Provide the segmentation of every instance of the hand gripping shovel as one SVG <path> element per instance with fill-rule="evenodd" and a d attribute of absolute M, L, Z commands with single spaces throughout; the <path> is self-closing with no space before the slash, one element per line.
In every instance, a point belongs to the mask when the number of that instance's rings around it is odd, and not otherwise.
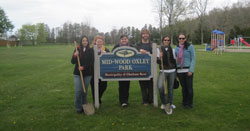
<path fill-rule="evenodd" d="M 95 111 L 94 107 L 92 103 L 86 103 L 88 104 L 83 104 L 82 106 L 85 114 L 88 115 L 93 115 Z M 82 71 L 78 71 L 80 72 L 81 81 L 83 89 L 84 94 L 87 95 L 86 93 L 86 89 L 84 83 Z M 77 56 L 78 64 L 80 67 L 80 60 L 78 55 Z M 75 40 L 74 42 L 75 46 L 75 50 L 77 50 L 77 44 Z M 87 100 L 87 97 L 86 98 Z"/>

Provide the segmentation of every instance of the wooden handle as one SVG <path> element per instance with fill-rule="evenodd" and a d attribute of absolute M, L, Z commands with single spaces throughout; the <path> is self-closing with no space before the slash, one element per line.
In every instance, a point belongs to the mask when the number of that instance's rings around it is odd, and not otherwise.
<path fill-rule="evenodd" d="M 162 60 L 163 55 L 160 59 L 161 61 L 162 75 L 162 79 L 164 90 L 164 95 L 168 94 L 167 93 L 167 91 L 165 81 L 165 75 L 163 63 L 163 58 Z M 161 45 L 160 47 L 160 52 L 162 52 Z"/>
<path fill-rule="evenodd" d="M 80 72 L 81 81 L 84 93 L 86 93 L 86 89 L 84 83 L 82 71 L 78 71 Z M 80 62 L 79 55 L 77 55 L 78 65 L 80 68 Z M 77 44 L 75 40 L 74 43 L 76 52 L 77 50 Z M 80 53 L 80 52 L 79 51 L 79 53 Z"/>

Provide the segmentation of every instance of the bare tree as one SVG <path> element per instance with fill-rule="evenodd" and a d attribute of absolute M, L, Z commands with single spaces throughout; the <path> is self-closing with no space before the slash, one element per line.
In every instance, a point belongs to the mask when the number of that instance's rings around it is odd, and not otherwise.
<path fill-rule="evenodd" d="M 163 21 L 164 23 L 163 10 L 163 0 L 153 0 L 154 6 L 154 10 L 157 14 L 157 21 L 159 21 L 159 25 L 160 35 L 160 39 L 162 39 L 163 30 L 162 32 L 164 24 Z"/>
<path fill-rule="evenodd" d="M 184 16 L 188 14 L 190 9 L 192 5 L 192 2 L 188 3 L 187 3 L 183 0 L 163 0 L 162 9 L 165 16 L 168 22 L 169 27 L 170 31 L 171 39 L 173 39 L 174 24 L 178 21 L 181 16 Z M 170 42 L 173 43 L 173 41 Z"/>
<path fill-rule="evenodd" d="M 207 7 L 209 0 L 194 0 L 195 4 L 195 10 L 198 16 L 200 22 L 200 26 L 201 40 L 201 44 L 203 44 L 204 40 L 203 41 L 204 36 L 203 27 L 205 22 L 204 22 L 205 20 L 204 19 L 206 14 L 207 8 Z"/>

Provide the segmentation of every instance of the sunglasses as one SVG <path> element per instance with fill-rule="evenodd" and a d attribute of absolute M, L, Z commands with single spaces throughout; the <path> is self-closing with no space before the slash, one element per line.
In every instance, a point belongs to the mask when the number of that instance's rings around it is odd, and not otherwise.
<path fill-rule="evenodd" d="M 185 40 L 185 38 L 179 38 L 179 40 Z"/>

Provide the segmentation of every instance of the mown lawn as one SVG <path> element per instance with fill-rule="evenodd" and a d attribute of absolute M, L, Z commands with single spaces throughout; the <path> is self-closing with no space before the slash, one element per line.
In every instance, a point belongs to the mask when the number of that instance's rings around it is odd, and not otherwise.
<path fill-rule="evenodd" d="M 0 47 L 0 131 L 17 130 L 36 130 L 34 131 L 68 130 L 158 130 L 250 130 L 250 53 L 226 53 L 220 56 L 216 56 L 213 52 L 202 52 L 196 51 L 196 57 L 197 57 L 194 80 L 194 108 L 190 110 L 185 109 L 181 107 L 181 88 L 174 91 L 174 103 L 177 107 L 171 116 L 167 115 L 161 110 L 152 106 L 145 107 L 141 104 L 142 100 L 138 81 L 133 81 L 131 84 L 129 102 L 129 107 L 123 108 L 119 107 L 118 94 L 118 82 L 108 82 L 108 87 L 102 99 L 103 103 L 93 116 L 88 116 L 76 114 L 74 106 L 73 66 L 70 62 L 73 50 L 73 46 L 67 45 L 59 45 L 55 46 L 43 46 L 11 47 L 13 48 Z M 91 89 L 89 87 L 88 99 L 92 103 Z"/>

